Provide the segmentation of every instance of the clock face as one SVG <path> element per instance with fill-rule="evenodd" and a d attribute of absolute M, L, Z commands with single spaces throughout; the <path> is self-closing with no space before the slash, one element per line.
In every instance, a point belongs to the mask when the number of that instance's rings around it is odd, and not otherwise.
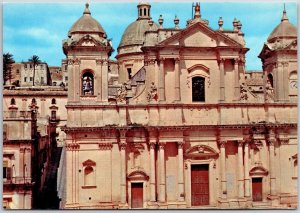
<path fill-rule="evenodd" d="M 291 81 L 290 84 L 290 88 L 295 89 L 297 89 L 297 81 Z"/>

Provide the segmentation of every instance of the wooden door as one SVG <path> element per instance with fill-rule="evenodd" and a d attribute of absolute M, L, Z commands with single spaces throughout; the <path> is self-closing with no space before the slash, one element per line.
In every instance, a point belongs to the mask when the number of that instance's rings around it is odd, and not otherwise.
<path fill-rule="evenodd" d="M 209 169 L 208 164 L 203 164 L 199 165 L 192 165 L 191 168 L 191 197 L 192 203 L 191 201 L 192 206 L 210 205 L 209 204 Z"/>
<path fill-rule="evenodd" d="M 262 201 L 262 178 L 252 178 L 252 195 L 253 201 Z"/>
<path fill-rule="evenodd" d="M 131 186 L 131 208 L 143 208 L 143 183 L 132 183 Z"/>

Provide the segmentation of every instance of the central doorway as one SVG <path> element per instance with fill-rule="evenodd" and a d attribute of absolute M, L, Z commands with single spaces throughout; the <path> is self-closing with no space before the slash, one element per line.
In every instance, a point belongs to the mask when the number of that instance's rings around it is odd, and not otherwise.
<path fill-rule="evenodd" d="M 259 178 L 252 178 L 252 193 L 253 201 L 260 201 L 264 200 L 262 198 L 262 179 L 261 177 Z"/>
<path fill-rule="evenodd" d="M 143 183 L 141 182 L 137 182 L 139 183 L 131 183 L 131 208 L 143 208 Z"/>
<path fill-rule="evenodd" d="M 199 164 L 195 165 L 191 165 L 191 204 L 192 206 L 196 206 L 209 205 L 209 165 L 207 164 Z"/>

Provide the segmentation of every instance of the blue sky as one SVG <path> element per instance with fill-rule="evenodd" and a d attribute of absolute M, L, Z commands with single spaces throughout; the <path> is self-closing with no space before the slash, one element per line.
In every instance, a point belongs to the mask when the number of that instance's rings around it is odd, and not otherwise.
<path fill-rule="evenodd" d="M 41 60 L 46 62 L 52 66 L 60 66 L 61 59 L 65 58 L 62 49 L 62 40 L 67 38 L 67 34 L 74 22 L 81 17 L 84 9 L 84 2 L 80 3 L 5 3 L 3 7 L 3 52 L 11 52 L 17 62 L 26 61 L 34 54 L 39 56 Z M 257 57 L 260 52 L 264 43 L 271 32 L 280 22 L 282 16 L 283 6 L 283 2 L 261 3 L 257 2 L 249 3 L 243 3 L 231 2 L 233 3 L 215 2 L 213 3 L 205 2 L 200 4 L 202 18 L 209 20 L 209 26 L 214 29 L 218 29 L 218 20 L 221 15 L 224 21 L 223 29 L 232 29 L 232 22 L 235 17 L 242 22 L 242 30 L 245 34 L 246 46 L 251 49 L 246 56 L 246 70 L 261 70 L 261 60 Z M 114 58 L 123 33 L 128 25 L 137 19 L 137 2 L 133 3 L 123 2 L 107 3 L 91 2 L 90 9 L 93 17 L 100 22 L 107 34 L 112 40 L 115 51 L 111 58 Z M 191 2 L 162 3 L 152 2 L 151 13 L 152 18 L 156 23 L 161 13 L 164 19 L 164 27 L 169 28 L 175 27 L 173 22 L 175 13 L 180 20 L 179 26 L 183 29 L 186 25 L 186 21 L 191 18 Z M 287 3 L 286 8 L 288 17 L 291 23 L 297 26 L 297 7 L 296 3 Z"/>

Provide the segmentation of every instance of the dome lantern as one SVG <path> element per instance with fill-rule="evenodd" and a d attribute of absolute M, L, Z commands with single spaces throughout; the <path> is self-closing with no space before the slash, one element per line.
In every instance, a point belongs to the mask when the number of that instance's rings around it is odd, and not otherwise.
<path fill-rule="evenodd" d="M 150 10 L 151 6 L 149 3 L 144 3 L 142 2 L 137 5 L 138 11 L 138 20 L 143 19 L 149 19 L 151 18 L 150 14 Z"/>

